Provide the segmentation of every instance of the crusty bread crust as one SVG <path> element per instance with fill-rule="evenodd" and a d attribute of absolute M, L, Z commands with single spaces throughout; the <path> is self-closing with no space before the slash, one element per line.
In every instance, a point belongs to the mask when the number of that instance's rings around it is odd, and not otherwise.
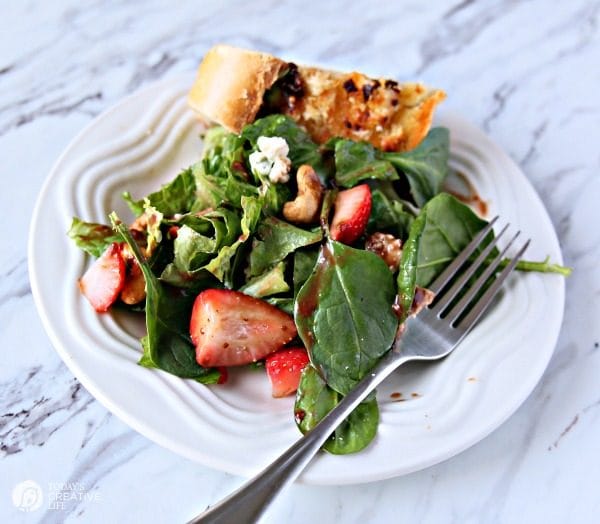
<path fill-rule="evenodd" d="M 403 151 L 413 149 L 423 140 L 430 128 L 435 108 L 447 96 L 440 90 L 427 88 L 419 83 L 401 83 L 391 80 L 370 78 L 360 73 L 344 73 L 300 66 L 297 70 L 303 89 L 302 96 L 290 96 L 279 111 L 292 117 L 305 128 L 316 142 L 322 143 L 335 136 L 370 142 L 378 148 L 389 151 Z M 188 98 L 190 106 L 204 116 L 238 134 L 245 125 L 253 122 L 263 102 L 264 94 L 289 67 L 287 63 L 271 55 L 220 45 L 209 50 L 200 66 L 197 77 Z"/>
<path fill-rule="evenodd" d="M 224 45 L 217 45 L 209 50 L 199 67 L 196 80 L 188 96 L 188 104 L 200 114 L 234 132 L 239 133 L 246 124 L 253 122 L 262 103 L 264 92 L 269 89 L 287 67 L 287 63 L 268 54 L 246 50 Z"/>

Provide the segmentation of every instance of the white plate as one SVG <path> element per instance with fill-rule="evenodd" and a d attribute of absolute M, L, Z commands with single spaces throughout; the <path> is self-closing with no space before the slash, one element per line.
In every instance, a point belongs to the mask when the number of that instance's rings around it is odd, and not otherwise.
<path fill-rule="evenodd" d="M 293 399 L 272 400 L 266 377 L 261 371 L 236 371 L 226 386 L 207 386 L 137 366 L 143 324 L 127 315 L 96 314 L 78 291 L 77 282 L 89 261 L 65 235 L 73 215 L 89 221 L 106 222 L 108 212 L 115 209 L 125 220 L 131 216 L 119 195 L 127 189 L 137 198 L 146 194 L 198 159 L 201 150 L 200 127 L 186 106 L 185 97 L 192 78 L 165 80 L 129 97 L 91 123 L 69 146 L 52 170 L 39 197 L 32 221 L 29 243 L 29 267 L 34 298 L 51 341 L 69 368 L 95 397 L 130 426 L 157 443 L 204 465 L 250 477 L 299 437 L 292 416 Z M 303 474 L 300 481 L 312 484 L 348 484 L 380 480 L 425 468 L 459 453 L 489 434 L 519 407 L 542 376 L 555 346 L 563 315 L 564 279 L 556 274 L 516 274 L 492 311 L 450 357 L 436 364 L 405 366 L 379 390 L 381 421 L 377 438 L 364 452 L 349 456 L 320 455 Z M 544 206 L 519 168 L 479 130 L 456 116 L 440 116 L 438 123 L 451 129 L 452 164 L 464 172 L 488 202 L 490 215 L 498 214 L 534 239 L 527 258 L 543 259 L 547 254 L 556 262 L 562 262 L 558 241 Z M 397 402 L 391 396 L 400 392 L 407 401 Z"/>

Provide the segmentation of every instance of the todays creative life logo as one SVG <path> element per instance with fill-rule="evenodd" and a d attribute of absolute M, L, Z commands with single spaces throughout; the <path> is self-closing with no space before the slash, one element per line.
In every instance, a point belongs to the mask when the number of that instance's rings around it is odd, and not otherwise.
<path fill-rule="evenodd" d="M 43 491 L 39 484 L 32 480 L 26 480 L 15 485 L 12 492 L 12 500 L 15 507 L 24 512 L 31 512 L 40 508 L 43 503 L 44 498 L 43 495 Z"/>
<path fill-rule="evenodd" d="M 100 493 L 96 491 L 89 491 L 82 482 L 50 482 L 45 493 L 41 486 L 36 482 L 32 480 L 26 480 L 15 485 L 12 492 L 12 501 L 14 506 L 21 511 L 26 512 L 32 512 L 38 510 L 44 503 L 44 499 L 48 500 L 46 509 L 53 510 L 65 510 L 81 503 L 87 503 L 100 502 L 101 498 Z"/>

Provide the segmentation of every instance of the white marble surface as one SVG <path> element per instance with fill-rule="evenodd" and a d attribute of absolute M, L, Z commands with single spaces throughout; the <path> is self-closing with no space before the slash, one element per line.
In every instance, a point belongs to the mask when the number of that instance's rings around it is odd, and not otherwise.
<path fill-rule="evenodd" d="M 8 1 L 0 6 L 0 150 L 2 181 L 0 235 L 4 240 L 0 256 L 0 345 L 4 362 L 0 368 L 0 522 L 182 522 L 239 485 L 244 480 L 199 466 L 155 445 L 120 422 L 88 394 L 59 359 L 44 332 L 34 306 L 27 275 L 27 239 L 29 220 L 38 191 L 57 156 L 82 127 L 125 95 L 156 80 L 194 69 L 206 48 L 219 41 L 265 50 L 302 62 L 317 62 L 405 79 L 419 78 L 450 93 L 444 106 L 461 113 L 480 126 L 520 164 L 546 204 L 559 236 L 566 262 L 576 269 L 567 282 L 566 314 L 556 352 L 540 384 L 516 414 L 488 438 L 449 461 L 405 477 L 360 486 L 338 487 L 294 486 L 285 492 L 263 521 L 272 522 L 368 523 L 373 522 L 456 523 L 595 523 L 600 517 L 600 444 L 600 325 L 600 209 L 600 30 L 600 3 L 589 1 L 472 2 L 283 2 L 279 1 L 195 2 L 130 2 Z M 15 485 L 31 478 L 45 490 L 46 500 L 36 512 L 18 512 L 10 497 Z M 71 495 L 62 508 L 49 509 L 47 498 L 66 482 L 73 483 L 62 492 Z"/>

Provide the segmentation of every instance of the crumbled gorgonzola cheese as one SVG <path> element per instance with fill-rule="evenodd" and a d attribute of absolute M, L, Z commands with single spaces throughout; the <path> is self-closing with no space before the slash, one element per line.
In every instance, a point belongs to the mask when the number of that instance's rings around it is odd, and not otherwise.
<path fill-rule="evenodd" d="M 251 170 L 260 178 L 268 177 L 272 183 L 285 183 L 289 181 L 289 171 L 292 163 L 288 157 L 289 151 L 289 146 L 283 137 L 272 137 L 260 136 L 257 141 L 257 145 L 259 150 L 250 154 L 249 159 Z"/>

